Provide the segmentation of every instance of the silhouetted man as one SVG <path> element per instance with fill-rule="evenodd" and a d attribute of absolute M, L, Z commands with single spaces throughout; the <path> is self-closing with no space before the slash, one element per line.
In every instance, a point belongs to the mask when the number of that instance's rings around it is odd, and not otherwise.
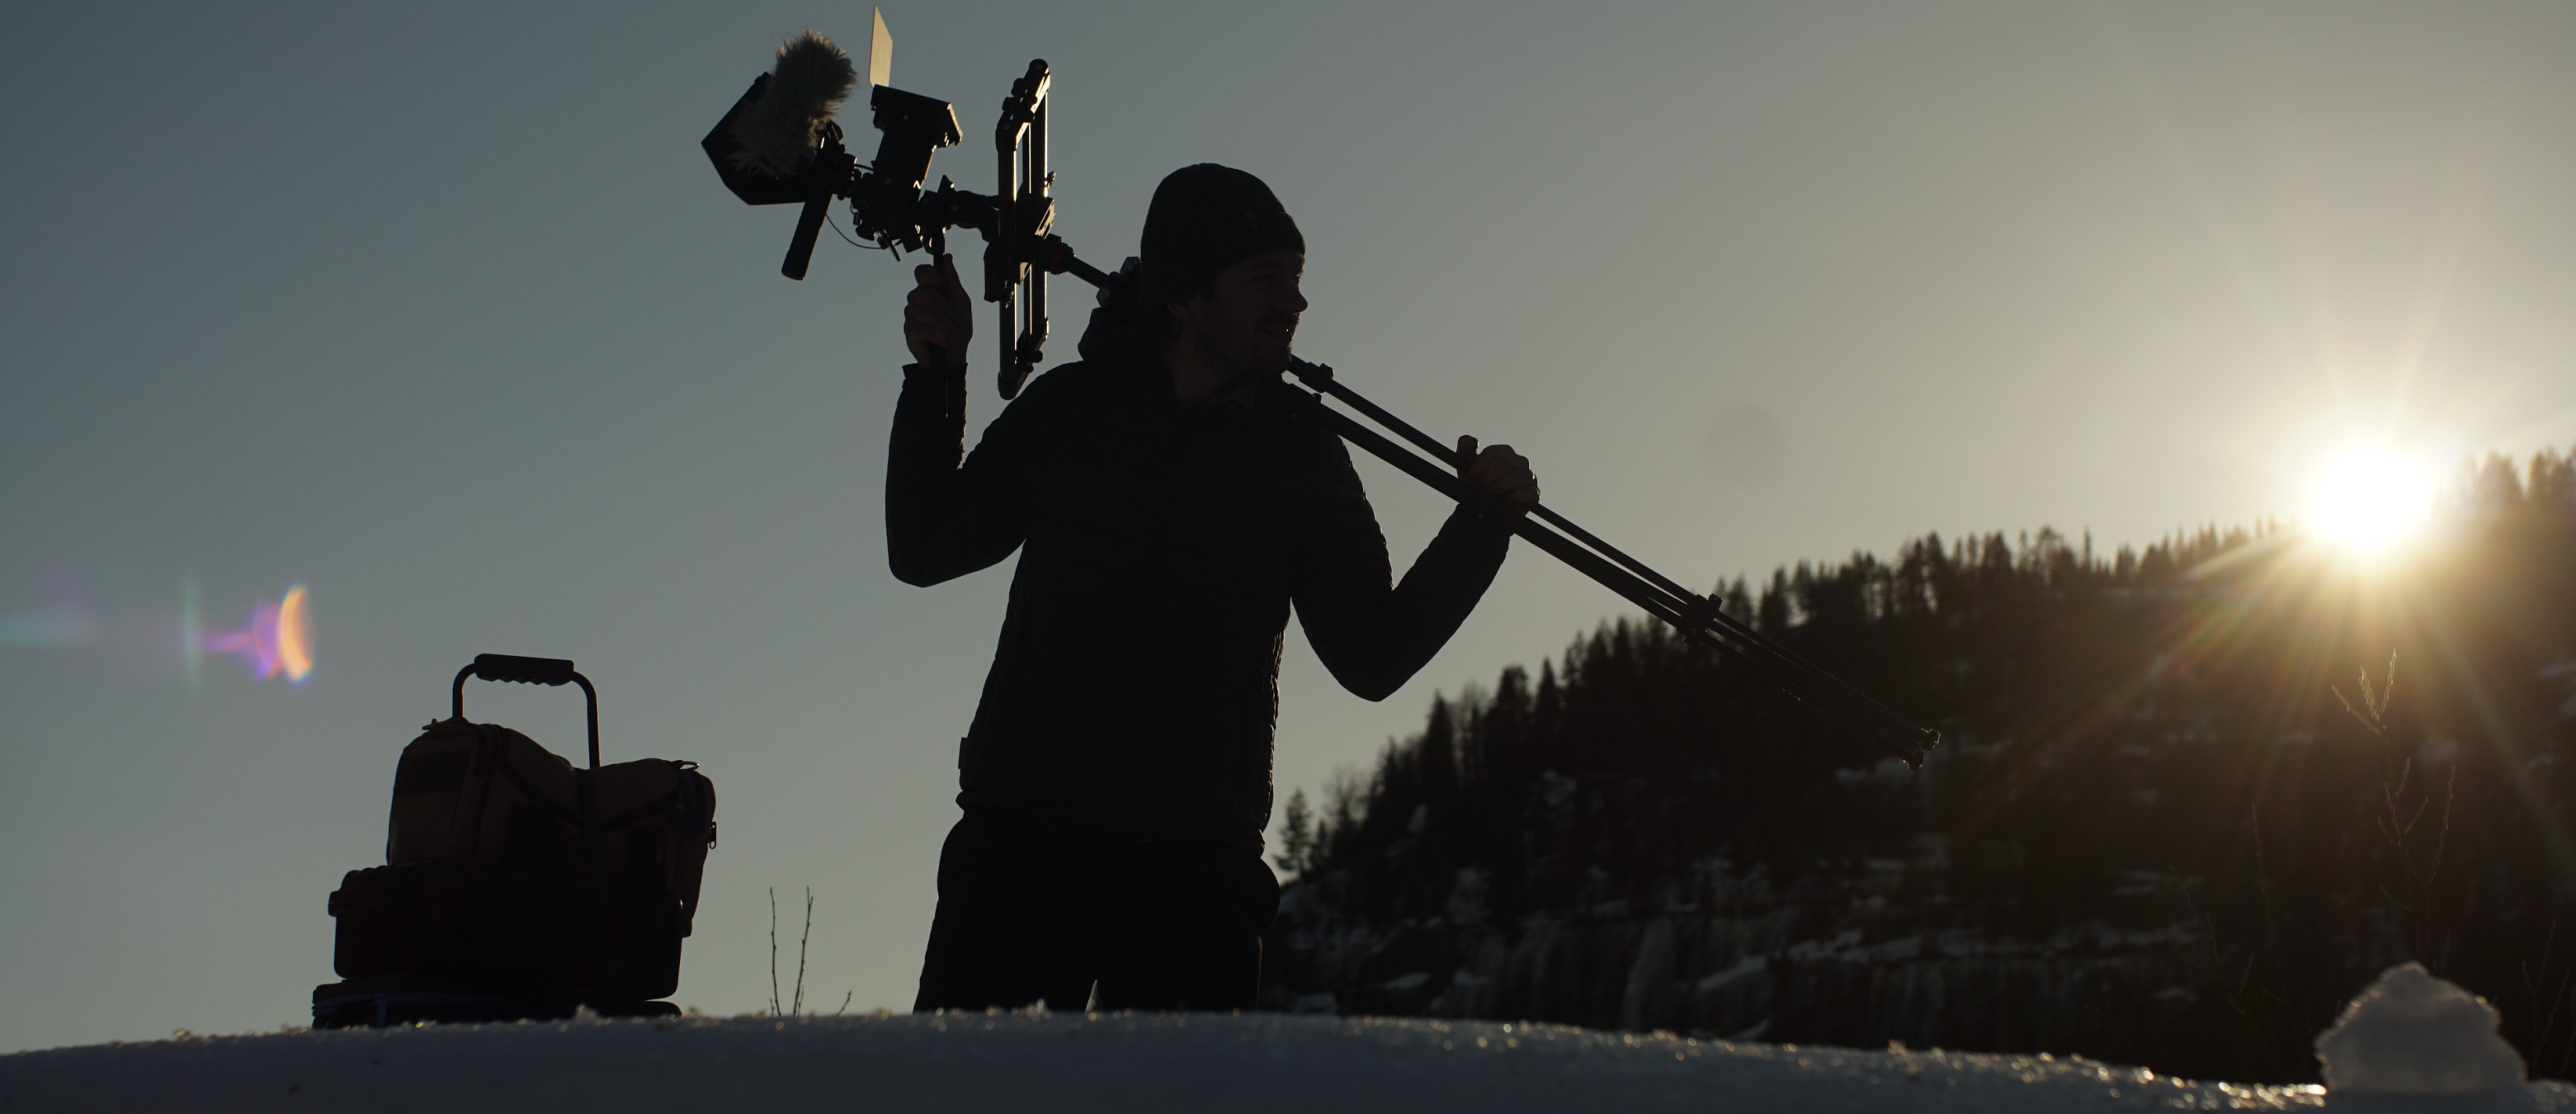
<path fill-rule="evenodd" d="M 1271 766 L 1281 640 L 1292 605 L 1320 659 L 1346 688 L 1371 701 L 1390 695 L 1446 643 L 1488 586 L 1505 556 L 1509 525 L 1461 506 L 1396 586 L 1383 539 L 1342 442 L 1294 407 L 1280 379 L 1301 312 L 1302 234 L 1266 185 L 1246 172 L 1204 163 L 1170 174 L 1154 193 L 1141 242 L 1143 308 L 1097 311 L 1075 362 L 1046 372 L 992 422 L 972 454 L 963 454 L 965 361 L 974 307 L 947 257 L 918 269 L 904 324 L 911 353 L 891 435 L 886 506 L 890 564 L 900 580 L 925 586 L 988 567 L 1021 549 L 998 648 L 959 760 L 963 817 L 947 838 L 916 1009 L 1016 1007 L 1040 1000 L 1057 1009 L 1178 1009 L 1247 1009 L 1256 998 L 1262 936 L 1277 909 L 1278 883 L 1260 856 L 1272 802 Z M 1518 454 L 1462 441 L 1472 485 L 1508 500 L 1535 501 L 1536 480 Z"/>

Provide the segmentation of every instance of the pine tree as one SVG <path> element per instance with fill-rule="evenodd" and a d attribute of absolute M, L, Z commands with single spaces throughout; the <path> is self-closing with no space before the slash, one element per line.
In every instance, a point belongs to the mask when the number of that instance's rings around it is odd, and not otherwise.
<path fill-rule="evenodd" d="M 1274 857 L 1274 862 L 1283 870 L 1293 875 L 1305 875 L 1315 857 L 1316 843 L 1308 805 L 1302 788 L 1293 792 L 1285 811 L 1280 851 Z"/>

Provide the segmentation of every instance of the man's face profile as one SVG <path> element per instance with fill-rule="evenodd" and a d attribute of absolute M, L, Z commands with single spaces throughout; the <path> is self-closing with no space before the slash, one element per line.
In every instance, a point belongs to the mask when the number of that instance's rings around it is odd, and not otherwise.
<path fill-rule="evenodd" d="M 1191 346 L 1210 367 L 1231 375 L 1270 373 L 1287 369 L 1297 319 L 1308 305 L 1300 290 L 1303 254 L 1293 249 L 1280 249 L 1248 257 L 1217 272 L 1211 290 L 1171 304 L 1171 311 L 1181 325 L 1180 343 Z"/>

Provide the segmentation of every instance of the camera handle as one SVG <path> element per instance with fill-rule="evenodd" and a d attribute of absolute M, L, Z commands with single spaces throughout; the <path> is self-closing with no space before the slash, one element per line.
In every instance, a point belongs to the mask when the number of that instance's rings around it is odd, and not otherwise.
<path fill-rule="evenodd" d="M 1002 399 L 1012 399 L 1041 360 L 1048 333 L 1046 267 L 1035 265 L 1020 245 L 1051 238 L 1053 221 L 1052 174 L 1048 168 L 1048 97 L 1052 76 L 1045 60 L 1033 60 L 1003 102 L 994 135 L 998 170 L 994 209 L 985 256 L 985 301 L 997 303 L 1001 360 L 997 386 Z"/>
<path fill-rule="evenodd" d="M 805 276 L 822 227 L 835 196 L 832 184 L 836 179 L 845 179 L 853 174 L 855 160 L 843 147 L 835 126 L 831 136 L 816 155 L 816 169 L 786 256 L 781 267 L 781 273 L 791 279 L 802 280 Z"/>

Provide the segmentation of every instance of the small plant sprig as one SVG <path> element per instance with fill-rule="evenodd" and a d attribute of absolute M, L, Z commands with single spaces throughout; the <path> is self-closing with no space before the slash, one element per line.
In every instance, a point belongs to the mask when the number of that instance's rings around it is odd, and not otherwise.
<path fill-rule="evenodd" d="M 799 955 L 793 993 L 782 1009 L 778 971 L 776 888 L 769 887 L 770 915 L 770 937 L 772 993 L 769 1002 L 770 1016 L 801 1016 L 807 953 L 811 933 L 814 899 L 810 886 L 805 888 L 805 903 L 804 922 L 799 943 Z M 838 1016 L 846 1010 L 855 994 L 854 990 L 845 994 L 845 1000 L 833 1015 Z"/>
<path fill-rule="evenodd" d="M 2393 694 L 2397 663 L 2397 651 L 2393 648 L 2382 684 L 2375 693 L 2365 667 L 2358 670 L 2358 690 L 2362 698 L 2362 706 L 2357 708 L 2338 686 L 2329 686 L 2346 711 L 2376 736 L 2384 740 L 2388 738 L 2390 729 L 2386 715 Z"/>
<path fill-rule="evenodd" d="M 2411 950 L 2437 972 L 2445 969 L 2452 942 L 2450 930 L 2438 922 L 2444 907 L 2436 891 L 2446 856 L 2457 789 L 2458 766 L 2450 766 L 2444 788 L 2443 810 L 2428 850 L 2413 836 L 2432 805 L 2428 785 L 2415 786 L 2414 757 L 2408 756 L 2381 783 L 2381 800 L 2371 813 L 2389 857 L 2397 864 L 2397 878 L 2383 877 L 2376 888 L 2409 926 L 2402 934 Z M 2338 687 L 2330 686 L 2346 711 L 2383 743 L 2393 741 L 2388 712 L 2392 702 L 2398 653 L 2392 649 L 2387 669 L 2375 690 L 2365 668 L 2358 671 L 2359 708 Z"/>

